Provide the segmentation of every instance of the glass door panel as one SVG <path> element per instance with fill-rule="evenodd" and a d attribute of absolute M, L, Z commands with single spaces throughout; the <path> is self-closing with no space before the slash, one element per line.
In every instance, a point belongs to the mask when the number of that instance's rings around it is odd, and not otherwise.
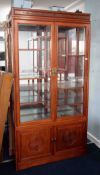
<path fill-rule="evenodd" d="M 50 73 L 51 61 L 50 54 L 51 34 L 51 27 L 49 26 L 35 25 L 20 25 L 18 26 L 19 30 L 19 77 L 20 97 L 20 121 L 23 122 L 35 120 L 39 120 L 46 119 L 50 118 L 51 111 L 50 110 L 51 99 L 49 98 L 51 97 L 50 90 L 50 85 L 51 77 Z"/>
<path fill-rule="evenodd" d="M 58 27 L 58 28 L 58 65 L 57 84 L 58 88 L 57 107 L 57 116 L 60 117 L 70 116 L 74 116 L 78 115 L 83 114 L 83 99 L 84 93 L 83 95 L 84 83 L 84 71 L 85 43 L 85 29 L 83 28 L 60 27 Z"/>

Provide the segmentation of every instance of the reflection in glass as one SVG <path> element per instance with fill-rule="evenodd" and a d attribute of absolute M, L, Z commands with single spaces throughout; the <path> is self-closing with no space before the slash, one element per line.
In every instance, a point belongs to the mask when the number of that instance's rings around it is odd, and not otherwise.
<path fill-rule="evenodd" d="M 36 25 L 32 26 L 28 25 L 19 25 L 19 73 L 20 93 L 20 121 L 22 122 L 34 120 L 46 119 L 50 117 L 50 65 L 51 67 L 50 58 L 50 45 L 51 39 L 50 27 L 48 26 L 41 26 Z"/>
<path fill-rule="evenodd" d="M 83 113 L 83 100 L 84 76 L 84 67 L 85 47 L 85 42 L 84 44 L 85 38 L 85 29 L 83 28 L 77 28 L 63 27 L 59 27 L 58 30 L 58 75 L 57 79 L 58 85 L 58 96 L 57 101 L 58 99 L 57 109 L 57 113 L 58 117 L 65 116 L 72 116 L 79 115 Z"/>

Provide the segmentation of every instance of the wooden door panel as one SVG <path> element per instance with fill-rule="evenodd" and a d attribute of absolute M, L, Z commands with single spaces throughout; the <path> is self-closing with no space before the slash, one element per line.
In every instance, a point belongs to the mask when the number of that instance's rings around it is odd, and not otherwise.
<path fill-rule="evenodd" d="M 86 141 L 86 126 L 83 124 L 78 124 L 77 126 L 73 125 L 69 125 L 69 126 L 66 125 L 58 126 L 56 130 L 56 151 L 62 151 L 66 149 L 72 148 L 80 146 L 85 145 Z"/>
<path fill-rule="evenodd" d="M 17 132 L 17 136 L 18 142 L 17 140 L 18 146 L 17 144 L 17 149 L 19 153 L 19 155 L 17 156 L 19 160 L 25 159 L 29 159 L 34 157 L 35 158 L 43 157 L 44 156 L 48 156 L 52 154 L 52 149 L 50 139 L 51 141 L 51 128 L 49 127 L 34 127 L 36 128 L 26 129 L 26 128 L 23 130 Z"/>

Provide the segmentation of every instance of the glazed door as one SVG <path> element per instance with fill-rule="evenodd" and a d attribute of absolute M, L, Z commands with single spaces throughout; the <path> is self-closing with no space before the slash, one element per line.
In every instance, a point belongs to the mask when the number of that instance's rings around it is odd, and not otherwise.
<path fill-rule="evenodd" d="M 17 98 L 19 95 L 19 99 L 17 102 L 17 113 L 20 117 L 18 121 L 19 123 L 22 122 L 36 121 L 38 120 L 53 119 L 70 116 L 69 117 L 81 116 L 85 115 L 85 110 L 87 102 L 87 91 L 86 87 L 87 79 L 85 71 L 87 62 L 86 49 L 86 27 L 53 26 L 55 25 L 50 23 L 46 24 L 42 23 L 38 24 L 38 23 L 31 24 L 27 23 L 17 23 L 18 37 L 18 47 L 16 53 L 16 58 L 19 62 L 17 68 L 18 68 L 17 72 L 18 76 L 16 79 L 17 88 Z"/>
<path fill-rule="evenodd" d="M 18 56 L 19 60 L 18 71 L 19 76 L 18 77 L 19 87 L 18 91 L 19 97 L 19 110 L 17 111 L 20 111 L 19 115 L 20 117 L 19 122 L 25 122 L 41 120 L 46 119 L 50 119 L 51 117 L 51 46 L 52 28 L 51 24 L 46 25 L 42 24 L 31 24 L 27 23 L 29 24 L 18 24 Z"/>
<path fill-rule="evenodd" d="M 57 38 L 58 42 L 58 51 L 57 56 L 58 64 L 57 83 L 57 116 L 58 118 L 65 117 L 70 116 L 68 117 L 83 116 L 84 114 L 84 102 L 86 98 L 85 85 L 85 63 L 86 51 L 85 49 L 86 45 L 85 41 L 86 31 L 85 27 L 74 27 L 58 26 L 58 34 Z"/>

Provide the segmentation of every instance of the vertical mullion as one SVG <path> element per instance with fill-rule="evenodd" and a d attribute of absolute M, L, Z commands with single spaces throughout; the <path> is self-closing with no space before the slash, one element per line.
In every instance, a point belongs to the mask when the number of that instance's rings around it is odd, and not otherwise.
<path fill-rule="evenodd" d="M 53 75 L 52 74 L 52 70 L 51 72 L 51 111 L 52 119 L 55 120 L 56 120 L 57 114 L 57 74 Z M 51 48 L 52 49 L 51 54 L 51 70 L 54 68 L 58 69 L 57 68 L 57 49 L 58 51 L 57 46 L 57 34 L 58 30 L 57 25 L 56 27 L 54 22 L 52 26 L 52 30 L 51 41 L 52 41 Z"/>

